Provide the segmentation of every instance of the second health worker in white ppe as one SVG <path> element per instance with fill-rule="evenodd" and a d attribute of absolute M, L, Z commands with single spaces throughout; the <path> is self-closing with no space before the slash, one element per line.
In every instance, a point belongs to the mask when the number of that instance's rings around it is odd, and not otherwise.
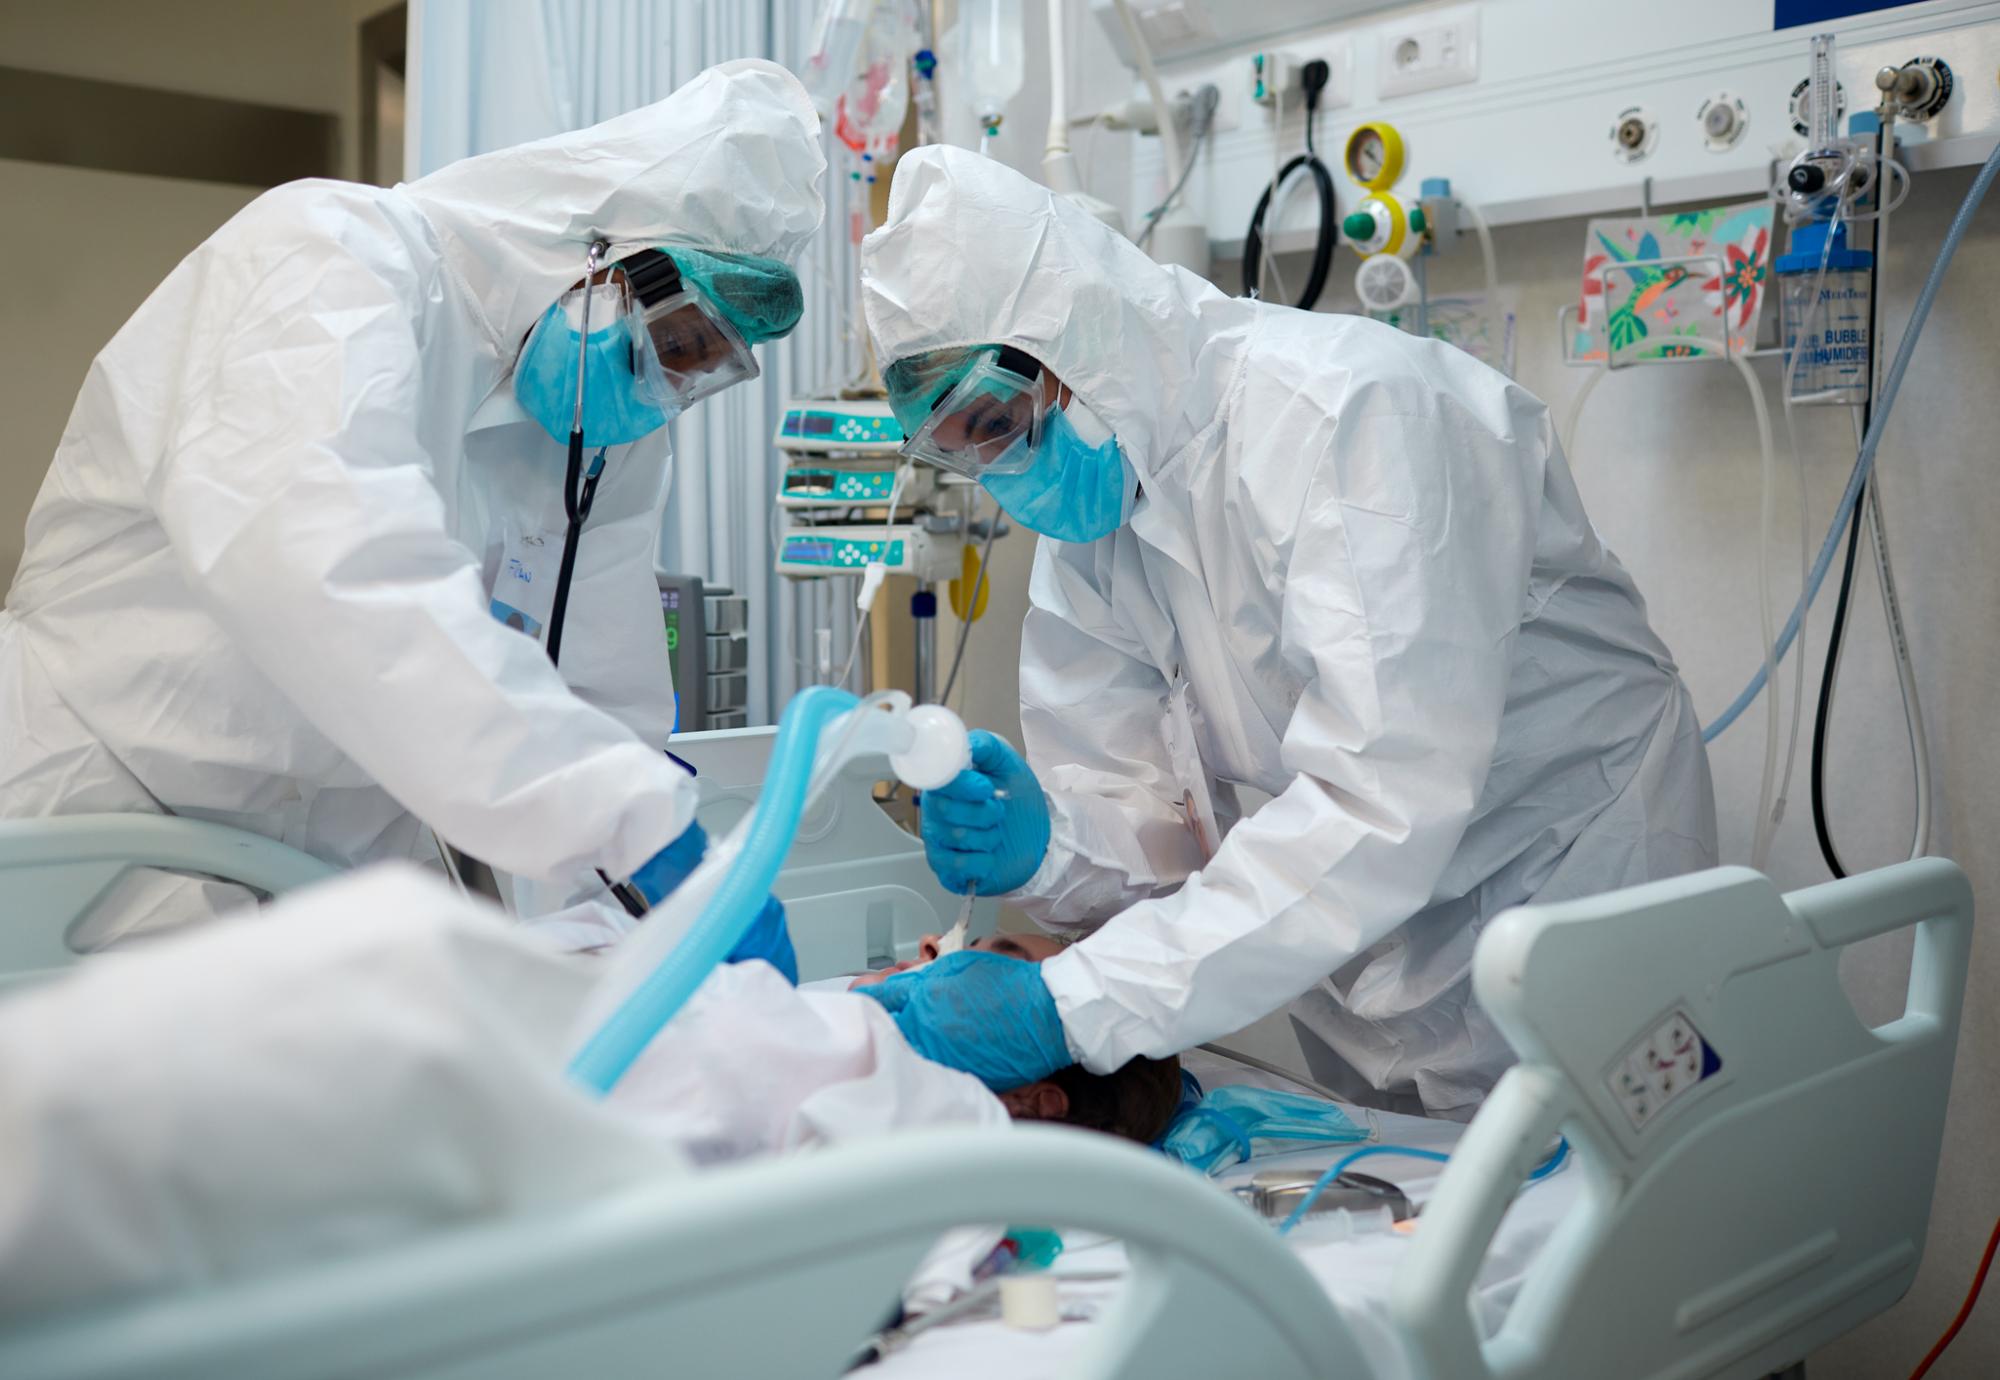
<path fill-rule="evenodd" d="M 1289 1003 L 1317 1077 L 1360 1101 L 1447 1116 L 1468 1116 L 1512 1058 L 1471 992 L 1471 957 L 1483 923 L 1511 904 L 1588 894 L 1713 864 L 1716 834 L 1709 772 L 1688 694 L 1629 576 L 1591 528 L 1541 402 L 1461 351 L 1368 321 L 1231 298 L 1184 271 L 1159 265 L 1069 203 L 996 163 L 952 148 L 922 148 L 898 163 L 886 224 L 863 243 L 864 304 L 910 451 L 977 478 L 1015 520 L 1040 533 L 1021 648 L 1023 758 L 995 735 L 975 734 L 974 768 L 922 802 L 927 853 L 947 887 L 1010 897 L 1046 926 L 1087 936 L 1039 967 L 963 952 L 871 988 L 918 1050 L 1007 1088 L 1075 1059 L 1100 1072 L 1223 1036 Z M 1237 809 L 1238 785 L 1272 798 L 1249 814 Z"/>
<path fill-rule="evenodd" d="M 240 824 L 342 865 L 433 852 L 425 827 L 515 878 L 527 911 L 603 901 L 607 879 L 632 911 L 669 890 L 701 855 L 692 779 L 664 753 L 676 707 L 652 564 L 670 476 L 666 421 L 690 401 L 756 371 L 750 346 L 788 333 L 801 309 L 793 261 L 822 219 L 819 123 L 797 81 L 773 64 L 741 61 L 706 72 L 662 102 L 586 130 L 462 161 L 395 190 L 326 182 L 293 183 L 260 197 L 177 267 L 93 363 L 27 527 L 27 552 L 0 621 L 0 816 L 160 811 Z M 115 927 L 199 918 L 232 899 L 210 883 L 160 877 L 113 902 Z"/>

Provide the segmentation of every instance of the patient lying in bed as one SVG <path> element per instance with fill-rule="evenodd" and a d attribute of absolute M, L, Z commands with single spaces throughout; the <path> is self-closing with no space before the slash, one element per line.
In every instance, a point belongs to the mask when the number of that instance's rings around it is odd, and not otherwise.
<path fill-rule="evenodd" d="M 850 994 L 797 992 L 762 962 L 717 969 L 605 1102 L 583 1095 L 563 1074 L 579 1017 L 602 963 L 568 954 L 410 867 L 375 868 L 293 895 L 258 916 L 220 922 L 128 953 L 102 955 L 61 980 L 0 1000 L 0 1322 L 50 1314 L 84 1303 L 237 1277 L 324 1259 L 468 1221 L 545 1211 L 709 1163 L 942 1124 L 1005 1125 L 1009 1112 L 975 1079 L 917 1057 L 876 1002 Z M 1137 1134 L 1152 1112 L 1135 1076 L 1108 1088 L 1072 1081 L 1034 1092 L 1017 1112 Z"/>
<path fill-rule="evenodd" d="M 1058 1071 L 1050 1077 L 997 1095 L 1014 1119 L 1061 1122 L 1113 1134 L 1149 1145 L 1164 1135 L 1179 1106 L 1182 1088 L 1179 1059 L 1171 1057 L 1163 1060 L 1135 1058 L 1113 1073 L 1100 1076 L 1076 1064 Z M 1039 964 L 1066 948 L 1064 941 L 1040 934 L 994 934 L 971 940 L 966 947 Z M 939 956 L 941 935 L 922 936 L 917 957 L 853 978 L 851 989 L 878 984 L 893 975 L 923 966 Z"/>

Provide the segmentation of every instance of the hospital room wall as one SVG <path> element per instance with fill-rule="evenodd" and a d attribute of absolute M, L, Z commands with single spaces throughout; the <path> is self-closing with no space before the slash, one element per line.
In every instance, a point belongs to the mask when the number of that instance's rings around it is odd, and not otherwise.
<path fill-rule="evenodd" d="M 11 344 L 0 380 L 0 408 L 11 421 L 12 452 L 0 470 L 0 590 L 11 582 L 21 551 L 24 524 L 92 358 L 176 263 L 258 193 L 257 187 L 0 159 L 0 277 Z M 341 117 L 340 168 L 351 177 L 358 169 L 357 25 L 389 0 L 174 0 L 68 0 L 62 5 L 0 5 L 0 53 L 11 67 L 260 104 L 325 111 Z"/>
<path fill-rule="evenodd" d="M 1934 851 L 1965 866 L 1983 905 L 2000 905 L 2000 858 L 1989 845 L 2000 833 L 2000 626 L 2000 565 L 1992 535 L 2000 529 L 2000 474 L 1994 466 L 1996 348 L 1987 324 L 2000 318 L 2000 203 L 1991 205 L 1961 248 L 1920 343 L 1881 450 L 1881 493 L 1933 756 Z M 1632 571 L 1706 721 L 1730 701 L 1762 659 L 1756 599 L 1760 458 L 1749 394 L 1736 371 L 1722 366 L 1636 368 L 1601 379 L 1578 424 L 1570 461 L 1594 524 Z M 1908 1299 L 1810 1366 L 1815 1380 L 1904 1374 L 1952 1314 L 2000 1207 L 1991 1147 L 2000 1141 L 2000 1008 L 2000 942 L 1985 924 L 1975 946 L 1932 1230 L 1920 1278 Z M 1874 578 L 1864 551 L 1843 659 L 1826 775 L 1834 831 L 1849 869 L 1879 867 L 1907 855 L 1913 799 L 1904 721 Z M 1588 374 L 1561 364 L 1554 322 L 1558 305 L 1575 301 L 1586 222 L 1567 220 L 1498 230 L 1499 271 L 1518 318 L 1517 378 L 1563 419 Z M 1926 174 L 1893 224 L 1884 285 L 1888 340 L 1894 343 L 1971 176 L 1964 170 Z M 1828 879 L 1815 840 L 1806 778 L 1838 565 L 1809 622 L 1806 701 L 1797 768 L 1768 871 L 1787 890 Z M 1764 747 L 1762 700 L 1710 748 L 1724 861 L 1748 862 Z M 1814 548 L 1824 534 L 1853 461 L 1851 426 L 1844 409 L 1797 410 Z M 1911 946 L 1892 937 L 1850 951 L 1842 974 L 1863 1015 L 1877 1022 L 1900 1011 Z M 1783 615 L 1799 589 L 1797 488 L 1782 415 L 1773 414 L 1780 476 L 1775 600 Z M 1955 1347 L 1956 1374 L 2000 1374 L 2000 1314 L 1977 1315 Z M 1433 270 L 1436 291 L 1479 291 L 1478 255 L 1468 245 Z M 1353 310 L 1344 273 L 1337 273 L 1324 309 Z M 1774 409 L 1781 379 L 1774 361 L 1754 366 Z M 1285 1032 L 1265 1022 L 1258 1047 L 1284 1046 Z M 1780 668 L 1788 731 L 1793 662 Z M 1239 282 L 1235 263 L 1215 266 L 1218 282 Z M 1280 261 L 1295 283 L 1306 264 Z"/>
<path fill-rule="evenodd" d="M 2000 318 L 2000 206 L 1991 206 L 1961 249 L 1920 343 L 1881 450 L 1880 488 L 1934 761 L 1932 850 L 1964 865 L 1984 906 L 2000 905 L 2000 861 L 1988 844 L 2000 834 L 2000 642 L 1995 639 L 2000 579 L 1992 533 L 2000 529 L 2000 476 L 1994 469 L 1996 349 L 1986 324 Z M 1655 625 L 1677 656 L 1705 722 L 1735 695 L 1762 655 L 1756 604 L 1759 456 L 1751 401 L 1737 371 L 1719 366 L 1635 369 L 1602 379 L 1579 422 L 1570 460 L 1593 520 L 1639 581 Z M 1975 945 L 1933 1224 L 1921 1274 L 1910 1297 L 1810 1367 L 1816 1380 L 1905 1373 L 1952 1314 L 2000 1206 L 1991 1148 L 2000 1138 L 2000 1089 L 1990 1071 L 2000 1059 L 2000 945 L 1986 924 Z M 1832 827 L 1849 869 L 1883 866 L 1908 854 L 1913 796 L 1904 720 L 1875 582 L 1863 555 L 1849 626 L 1825 769 Z M 1563 417 L 1587 374 L 1560 364 L 1554 312 L 1576 295 L 1585 225 L 1572 221 L 1500 230 L 1502 277 L 1518 294 L 1518 378 Z M 1970 178 L 1968 170 L 1927 174 L 1892 224 L 1884 281 L 1887 341 L 1895 341 Z M 1788 890 L 1828 879 L 1814 836 L 1806 770 L 1834 591 L 1831 581 L 1809 624 L 1806 699 L 1798 765 L 1768 870 Z M 1760 704 L 1711 747 L 1724 860 L 1748 861 L 1765 735 Z M 1796 411 L 1814 547 L 1824 534 L 1853 461 L 1852 425 L 1844 409 Z M 1864 1016 L 1881 1021 L 1901 1010 L 1910 944 L 1890 938 L 1849 952 L 1842 975 Z M 1774 595 L 1786 609 L 1799 591 L 1797 489 L 1781 416 L 1777 421 L 1781 568 Z M 1955 1374 L 2000 1374 L 2000 1317 L 1988 1312 L 1960 1339 Z M 1444 267 L 1442 287 L 1477 290 L 1477 254 L 1465 251 Z M 1781 367 L 1768 360 L 1755 366 L 1768 398 L 1780 398 Z M 1790 662 L 1780 670 L 1789 716 Z"/>
<path fill-rule="evenodd" d="M 0 471 L 0 586 L 11 582 L 21 554 L 24 525 L 91 359 L 178 261 L 257 194 L 254 188 L 0 160 L 0 203 L 34 211 L 0 217 L 0 264 L 9 265 L 10 368 L 0 372 L 0 415 L 11 417 L 14 451 Z M 136 220 L 145 232 L 131 232 Z"/>

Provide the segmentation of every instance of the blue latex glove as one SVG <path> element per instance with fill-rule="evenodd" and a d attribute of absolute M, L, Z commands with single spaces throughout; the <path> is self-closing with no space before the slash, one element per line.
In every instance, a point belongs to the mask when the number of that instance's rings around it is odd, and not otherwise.
<path fill-rule="evenodd" d="M 643 895 L 649 907 L 656 906 L 681 885 L 704 858 L 708 842 L 705 832 L 699 822 L 692 822 L 681 835 L 656 854 L 631 875 L 630 881 Z"/>
<path fill-rule="evenodd" d="M 925 966 L 858 990 L 886 1007 L 909 1045 L 925 1058 L 972 1074 L 996 1092 L 1035 1082 L 1073 1063 L 1053 997 L 1040 976 L 1040 965 L 999 954 L 969 950 L 952 953 Z"/>
<path fill-rule="evenodd" d="M 770 896 L 750 928 L 725 960 L 732 964 L 760 958 L 769 963 L 795 987 L 798 981 L 798 967 L 795 951 L 789 934 L 784 907 L 775 896 Z"/>
<path fill-rule="evenodd" d="M 929 864 L 945 888 L 962 895 L 975 888 L 980 896 L 998 896 L 1026 884 L 1040 866 L 1050 838 L 1051 824 L 1046 797 L 1031 769 L 1004 739 L 981 729 L 969 734 L 972 765 L 944 787 L 923 793 L 921 830 Z"/>
<path fill-rule="evenodd" d="M 645 898 L 649 906 L 656 906 L 682 884 L 706 855 L 707 834 L 697 821 L 632 875 L 631 882 Z M 754 923 L 724 961 L 733 963 L 760 958 L 770 963 L 795 986 L 797 981 L 797 963 L 782 904 L 774 897 L 769 897 Z"/>

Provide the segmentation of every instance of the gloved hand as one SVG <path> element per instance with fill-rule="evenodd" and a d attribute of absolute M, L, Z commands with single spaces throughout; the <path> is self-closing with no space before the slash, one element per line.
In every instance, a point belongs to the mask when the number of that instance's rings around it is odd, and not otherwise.
<path fill-rule="evenodd" d="M 981 729 L 968 734 L 973 765 L 944 787 L 923 793 L 921 831 L 929 864 L 945 888 L 962 895 L 975 888 L 980 896 L 995 896 L 1017 889 L 1032 877 L 1042 862 L 1051 834 L 1050 814 L 1044 792 L 1029 766 L 1004 739 Z"/>
<path fill-rule="evenodd" d="M 706 854 L 707 836 L 697 821 L 632 875 L 631 881 L 651 906 L 656 906 L 684 883 Z M 782 904 L 774 897 L 769 897 L 754 923 L 724 961 L 732 963 L 763 958 L 796 986 L 797 963 Z"/>
<path fill-rule="evenodd" d="M 681 885 L 705 857 L 708 839 L 699 822 L 691 822 L 683 833 L 656 854 L 631 875 L 630 882 L 642 894 L 649 907 L 656 906 Z"/>
<path fill-rule="evenodd" d="M 910 1046 L 927 1059 L 973 1074 L 996 1093 L 1037 1081 L 1073 1062 L 1053 998 L 1040 975 L 1040 965 L 998 954 L 968 950 L 950 954 L 924 967 L 857 990 L 886 1007 Z"/>
<path fill-rule="evenodd" d="M 751 927 L 726 958 L 725 962 L 736 963 L 757 959 L 767 961 L 794 987 L 798 981 L 798 967 L 795 951 L 789 934 L 784 907 L 775 896 L 770 896 Z"/>

